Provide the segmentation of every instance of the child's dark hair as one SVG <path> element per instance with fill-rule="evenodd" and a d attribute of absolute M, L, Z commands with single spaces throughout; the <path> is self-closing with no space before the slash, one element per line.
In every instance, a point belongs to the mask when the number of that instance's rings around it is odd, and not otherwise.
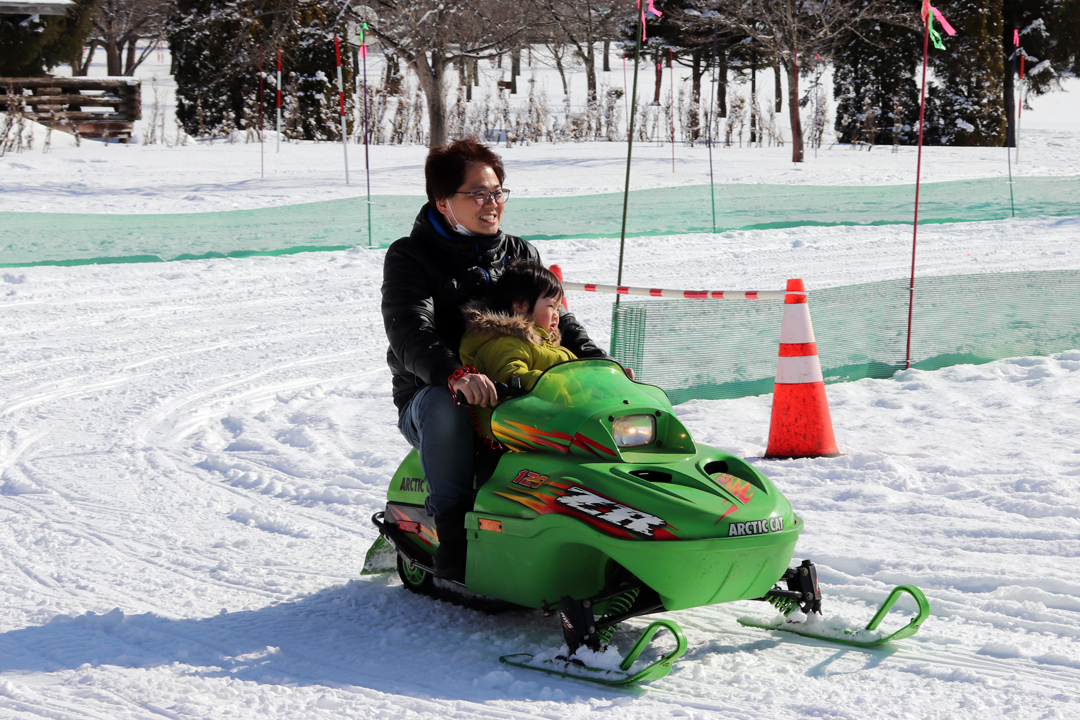
<path fill-rule="evenodd" d="M 495 283 L 489 303 L 492 310 L 503 314 L 514 315 L 514 303 L 527 303 L 530 313 L 538 300 L 545 298 L 563 299 L 562 285 L 552 272 L 538 262 L 520 260 L 511 262 Z"/>

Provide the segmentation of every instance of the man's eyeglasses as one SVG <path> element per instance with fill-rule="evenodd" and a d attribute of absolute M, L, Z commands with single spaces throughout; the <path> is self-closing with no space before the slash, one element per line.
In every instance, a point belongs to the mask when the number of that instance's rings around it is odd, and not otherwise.
<path fill-rule="evenodd" d="M 505 204 L 509 197 L 511 191 L 504 188 L 496 191 L 458 191 L 454 194 L 464 194 L 471 195 L 478 206 L 483 206 L 492 200 L 499 205 Z"/>

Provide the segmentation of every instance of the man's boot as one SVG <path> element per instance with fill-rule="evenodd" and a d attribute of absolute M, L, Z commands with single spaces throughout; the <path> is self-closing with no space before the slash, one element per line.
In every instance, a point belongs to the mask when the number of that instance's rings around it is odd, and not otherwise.
<path fill-rule="evenodd" d="M 449 511 L 434 517 L 439 543 L 435 557 L 435 577 L 464 583 L 465 578 L 467 542 L 464 524 L 466 509 Z"/>

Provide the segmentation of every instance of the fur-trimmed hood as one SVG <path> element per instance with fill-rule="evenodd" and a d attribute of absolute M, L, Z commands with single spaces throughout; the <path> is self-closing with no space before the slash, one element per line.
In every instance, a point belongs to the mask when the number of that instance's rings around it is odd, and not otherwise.
<path fill-rule="evenodd" d="M 484 301 L 473 301 L 465 306 L 462 311 L 466 326 L 466 332 L 481 337 L 490 337 L 509 336 L 519 338 L 534 345 L 541 345 L 546 339 L 556 346 L 560 346 L 561 338 L 557 327 L 549 333 L 542 330 L 522 316 L 499 313 L 491 310 Z"/>

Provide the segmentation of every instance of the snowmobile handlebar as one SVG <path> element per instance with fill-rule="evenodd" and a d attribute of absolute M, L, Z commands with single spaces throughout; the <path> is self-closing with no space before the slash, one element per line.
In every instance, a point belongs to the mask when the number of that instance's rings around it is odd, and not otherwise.
<path fill-rule="evenodd" d="M 496 395 L 498 400 L 522 396 L 528 392 L 523 388 L 519 377 L 511 377 L 508 383 L 498 382 L 493 382 L 496 390 Z M 455 400 L 458 405 L 467 405 L 469 404 L 463 392 L 459 390 L 455 395 Z"/>

